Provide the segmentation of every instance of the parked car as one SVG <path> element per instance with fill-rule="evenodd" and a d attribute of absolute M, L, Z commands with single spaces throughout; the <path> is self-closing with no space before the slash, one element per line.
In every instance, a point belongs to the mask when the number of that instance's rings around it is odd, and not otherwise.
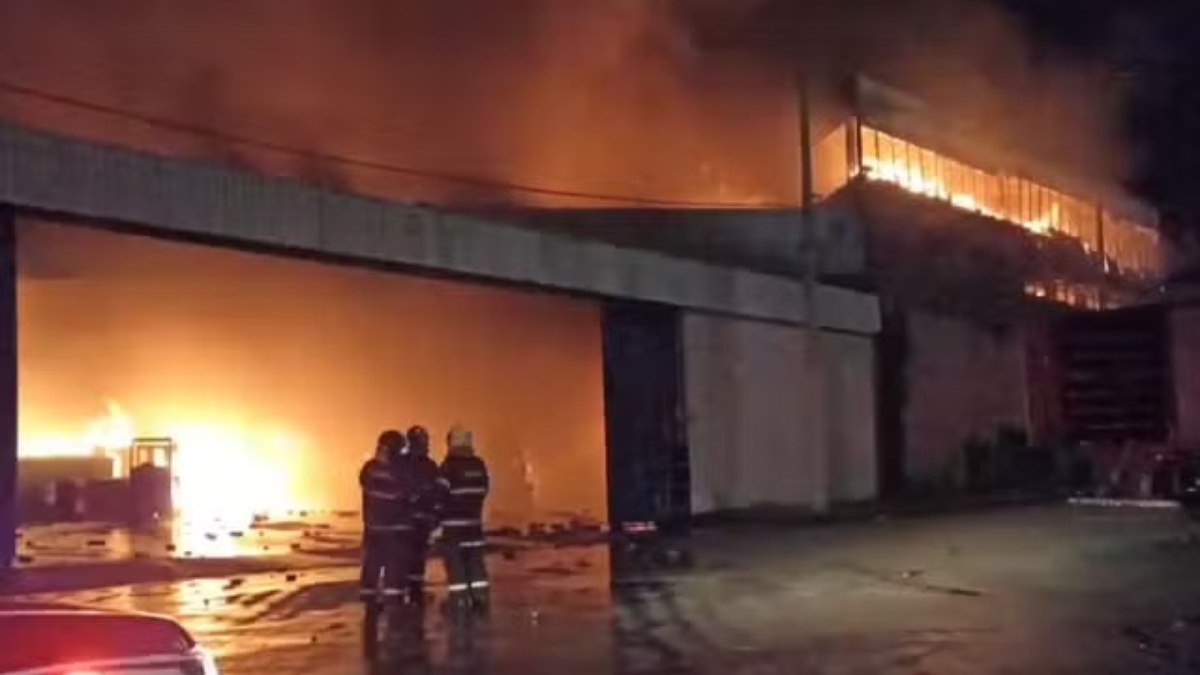
<path fill-rule="evenodd" d="M 212 657 L 177 623 L 169 618 L 143 614 L 98 610 L 61 604 L 6 602 L 0 599 L 0 675 L 216 675 L 218 671 Z"/>

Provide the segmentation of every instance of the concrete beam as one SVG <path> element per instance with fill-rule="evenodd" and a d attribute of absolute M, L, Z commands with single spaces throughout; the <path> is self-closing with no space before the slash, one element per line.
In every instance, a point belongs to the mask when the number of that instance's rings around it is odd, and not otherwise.
<path fill-rule="evenodd" d="M 647 251 L 563 237 L 435 209 L 331 191 L 290 180 L 176 158 L 158 156 L 0 123 L 0 203 L 139 227 L 171 236 L 188 236 L 385 264 L 479 279 L 538 286 L 594 296 L 640 300 L 753 319 L 800 325 L 813 310 L 823 328 L 868 334 L 879 330 L 879 305 L 873 295 L 826 287 L 819 289 L 814 308 L 806 307 L 802 284 L 785 278 L 678 259 Z"/>

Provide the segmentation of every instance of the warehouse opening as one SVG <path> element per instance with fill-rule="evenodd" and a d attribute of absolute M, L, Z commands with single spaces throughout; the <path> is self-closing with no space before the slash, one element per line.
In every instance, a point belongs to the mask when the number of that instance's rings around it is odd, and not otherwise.
<path fill-rule="evenodd" d="M 139 466 L 166 468 L 173 513 L 181 520 L 242 526 L 256 518 L 303 510 L 353 510 L 359 507 L 357 472 L 383 428 L 429 427 L 440 459 L 445 431 L 455 422 L 470 426 L 494 476 L 487 519 L 500 526 L 579 519 L 602 521 L 607 513 L 600 310 L 588 302 L 560 296 L 306 261 L 24 219 L 18 229 L 19 447 L 22 516 L 56 517 L 65 485 L 76 491 L 66 509 L 83 509 L 72 517 L 105 516 L 127 494 Z"/>

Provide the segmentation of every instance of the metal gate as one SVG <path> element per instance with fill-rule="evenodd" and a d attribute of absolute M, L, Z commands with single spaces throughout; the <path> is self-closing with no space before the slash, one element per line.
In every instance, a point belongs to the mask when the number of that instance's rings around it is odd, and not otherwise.
<path fill-rule="evenodd" d="M 1166 440 L 1172 405 L 1169 356 L 1169 340 L 1164 311 L 1159 306 L 1092 313 L 1075 313 L 1062 318 L 1055 327 L 1054 344 L 1060 368 L 1060 400 L 1064 440 L 1107 442 L 1137 441 L 1160 442 Z"/>
<path fill-rule="evenodd" d="M 609 517 L 614 529 L 642 523 L 654 523 L 661 527 L 685 523 L 690 516 L 690 479 L 682 391 L 682 359 L 680 345 L 680 319 L 677 310 L 655 306 L 631 304 L 613 304 L 606 308 L 603 321 L 603 347 Z"/>

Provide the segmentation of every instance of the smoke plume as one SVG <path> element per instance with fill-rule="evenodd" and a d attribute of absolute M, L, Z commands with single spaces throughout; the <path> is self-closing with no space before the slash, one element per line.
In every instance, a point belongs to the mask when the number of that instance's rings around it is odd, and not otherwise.
<path fill-rule="evenodd" d="M 203 156 L 318 183 L 395 198 L 458 204 L 629 206 L 644 200 L 700 206 L 779 206 L 798 202 L 796 72 L 832 85 L 853 71 L 866 72 L 925 97 L 1001 145 L 1031 147 L 1069 166 L 1086 166 L 1115 176 L 1126 153 L 1114 140 L 1113 108 L 1119 96 L 1100 71 L 1086 64 L 1048 61 L 1032 51 L 1009 17 L 979 0 L 369 0 L 336 3 L 323 0 L 58 0 L 11 0 L 0 5 L 0 79 L 114 108 L 110 115 L 25 95 L 0 94 L 0 117 L 158 152 Z M 121 116 L 121 111 L 224 132 L 214 137 L 174 131 Z M 329 158 L 364 160 L 370 167 Z"/>

